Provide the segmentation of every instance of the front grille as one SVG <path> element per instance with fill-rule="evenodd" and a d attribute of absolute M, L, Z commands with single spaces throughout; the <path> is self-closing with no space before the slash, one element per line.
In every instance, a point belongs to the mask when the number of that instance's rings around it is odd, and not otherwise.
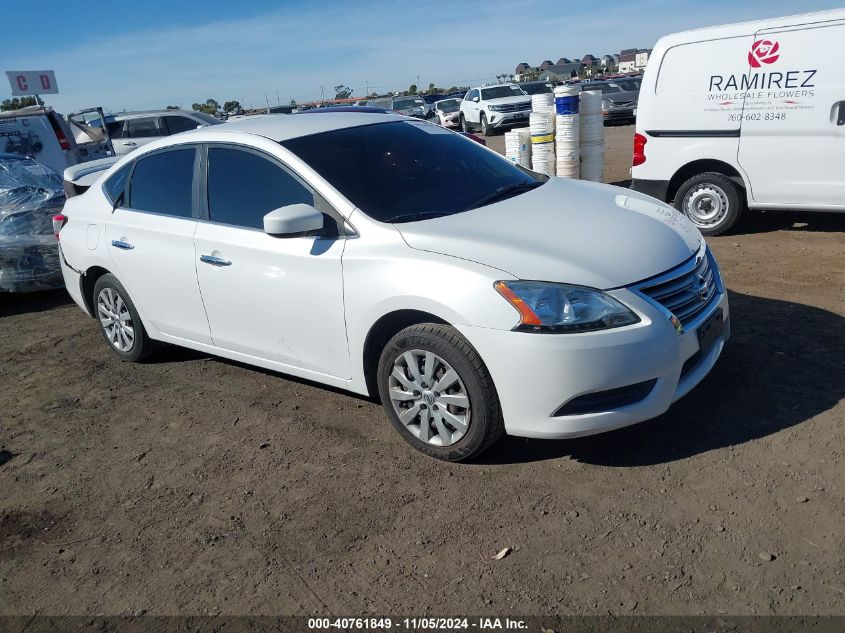
<path fill-rule="evenodd" d="M 531 109 L 531 103 L 503 104 L 498 106 L 497 112 L 507 112 L 526 111 Z"/>
<path fill-rule="evenodd" d="M 686 327 L 711 306 L 714 301 L 718 299 L 716 272 L 711 266 L 709 252 L 696 255 L 696 258 L 685 263 L 672 272 L 663 275 L 650 284 L 648 282 L 639 288 L 640 292 L 660 304 L 670 312 Z"/>

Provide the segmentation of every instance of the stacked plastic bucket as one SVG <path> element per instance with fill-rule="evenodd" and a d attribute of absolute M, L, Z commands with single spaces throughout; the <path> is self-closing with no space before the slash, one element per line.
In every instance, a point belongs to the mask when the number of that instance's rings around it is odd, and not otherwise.
<path fill-rule="evenodd" d="M 582 91 L 580 98 L 580 174 L 582 179 L 597 182 L 602 182 L 604 155 L 604 132 L 602 108 L 602 91 Z"/>
<path fill-rule="evenodd" d="M 530 130 L 527 128 L 519 128 L 505 133 L 505 155 L 510 161 L 531 170 L 531 141 Z"/>
<path fill-rule="evenodd" d="M 531 158 L 533 171 L 551 176 L 555 175 L 555 112 L 554 95 L 547 93 L 532 95 L 532 111 L 529 117 L 529 128 L 531 136 Z"/>
<path fill-rule="evenodd" d="M 579 93 L 581 89 L 577 86 L 566 85 L 556 87 L 554 91 L 555 113 L 556 157 L 556 173 L 558 177 L 573 178 L 578 178 L 580 170 L 580 160 Z"/>

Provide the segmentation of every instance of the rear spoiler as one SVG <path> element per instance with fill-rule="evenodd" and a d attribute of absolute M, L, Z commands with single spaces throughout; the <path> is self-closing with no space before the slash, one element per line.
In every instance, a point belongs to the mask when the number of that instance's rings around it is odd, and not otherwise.
<path fill-rule="evenodd" d="M 117 162 L 121 158 L 113 156 L 106 158 L 80 163 L 66 168 L 63 174 L 65 194 L 67 199 L 83 193 L 102 176 L 104 172 Z"/>

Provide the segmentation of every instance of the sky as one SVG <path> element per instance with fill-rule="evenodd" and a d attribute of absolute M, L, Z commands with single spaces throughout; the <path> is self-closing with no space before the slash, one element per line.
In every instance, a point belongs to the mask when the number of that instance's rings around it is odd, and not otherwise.
<path fill-rule="evenodd" d="M 512 73 L 519 61 L 538 66 L 542 61 L 619 52 L 621 48 L 651 48 L 662 35 L 700 27 L 835 8 L 843 1 L 789 0 L 668 0 L 577 2 L 529 0 L 487 0 L 477 3 L 434 0 L 349 1 L 343 0 L 242 0 L 137 0 L 131 3 L 76 4 L 61 0 L 41 0 L 37 2 L 9 2 L 2 9 L 4 27 L 0 41 L 0 70 L 55 70 L 60 94 L 45 96 L 45 102 L 62 113 L 97 105 L 111 112 L 178 105 L 190 109 L 192 103 L 210 98 L 239 101 L 248 108 L 330 97 L 336 84 L 349 85 L 356 96 L 375 91 L 405 90 L 412 84 L 446 86 L 475 85 L 494 80 L 498 73 Z M 4 74 L 0 74 L 0 101 L 12 95 Z"/>

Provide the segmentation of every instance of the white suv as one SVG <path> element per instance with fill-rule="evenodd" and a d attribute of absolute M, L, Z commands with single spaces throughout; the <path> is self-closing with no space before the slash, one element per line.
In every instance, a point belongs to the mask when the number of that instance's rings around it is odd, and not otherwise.
<path fill-rule="evenodd" d="M 502 84 L 471 89 L 467 92 L 460 106 L 460 122 L 462 131 L 469 132 L 478 127 L 486 137 L 492 134 L 493 130 L 514 125 L 527 123 L 531 109 L 531 97 L 515 84 Z"/>

